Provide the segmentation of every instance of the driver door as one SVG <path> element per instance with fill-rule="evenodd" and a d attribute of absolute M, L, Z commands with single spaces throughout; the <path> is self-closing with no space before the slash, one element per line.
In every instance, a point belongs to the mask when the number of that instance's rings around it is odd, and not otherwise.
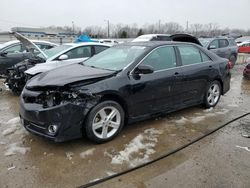
<path fill-rule="evenodd" d="M 134 73 L 130 74 L 131 79 L 130 92 L 130 99 L 133 103 L 130 108 L 134 116 L 138 116 L 148 114 L 160 112 L 169 111 L 174 108 L 175 103 L 174 98 L 175 93 L 173 85 L 178 85 L 178 81 L 181 74 L 181 68 L 177 66 L 176 53 L 174 47 L 170 46 L 164 46 L 156 49 L 151 52 L 140 64 L 144 65 L 148 65 L 154 68 L 154 72 L 149 74 L 140 74 L 138 75 Z"/>

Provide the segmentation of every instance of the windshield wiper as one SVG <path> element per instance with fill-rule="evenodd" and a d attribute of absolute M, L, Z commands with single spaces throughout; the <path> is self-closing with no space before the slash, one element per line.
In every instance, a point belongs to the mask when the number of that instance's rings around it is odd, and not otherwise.
<path fill-rule="evenodd" d="M 85 62 L 83 62 L 79 64 L 81 64 L 81 65 L 93 68 L 99 69 L 113 71 L 117 71 L 115 70 L 110 69 L 99 67 L 98 67 L 91 65 L 87 65 L 83 63 Z"/>

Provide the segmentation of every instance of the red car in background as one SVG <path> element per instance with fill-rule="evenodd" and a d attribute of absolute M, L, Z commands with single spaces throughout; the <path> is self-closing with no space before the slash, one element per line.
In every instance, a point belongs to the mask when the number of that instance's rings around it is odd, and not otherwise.
<path fill-rule="evenodd" d="M 244 42 L 240 44 L 238 49 L 238 53 L 250 53 L 250 41 L 246 42 Z"/>

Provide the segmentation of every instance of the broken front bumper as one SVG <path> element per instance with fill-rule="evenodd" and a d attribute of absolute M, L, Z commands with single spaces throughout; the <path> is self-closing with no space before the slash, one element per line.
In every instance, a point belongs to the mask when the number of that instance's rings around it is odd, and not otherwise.
<path fill-rule="evenodd" d="M 39 104 L 33 103 L 25 103 L 21 95 L 20 100 L 20 117 L 22 121 L 25 128 L 30 132 L 43 137 L 59 142 L 65 141 L 82 137 L 82 127 L 84 119 L 86 115 L 86 109 L 82 106 L 70 103 L 66 103 L 61 105 L 56 106 L 47 108 L 43 108 L 43 106 Z M 52 134 L 49 129 L 52 125 L 57 127 L 56 131 Z"/>

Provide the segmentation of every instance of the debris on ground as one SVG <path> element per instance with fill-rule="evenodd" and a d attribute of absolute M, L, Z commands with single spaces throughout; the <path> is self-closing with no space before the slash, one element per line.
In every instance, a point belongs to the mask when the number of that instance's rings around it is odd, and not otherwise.
<path fill-rule="evenodd" d="M 66 157 L 68 160 L 72 160 L 74 153 L 72 152 L 66 152 Z"/>

